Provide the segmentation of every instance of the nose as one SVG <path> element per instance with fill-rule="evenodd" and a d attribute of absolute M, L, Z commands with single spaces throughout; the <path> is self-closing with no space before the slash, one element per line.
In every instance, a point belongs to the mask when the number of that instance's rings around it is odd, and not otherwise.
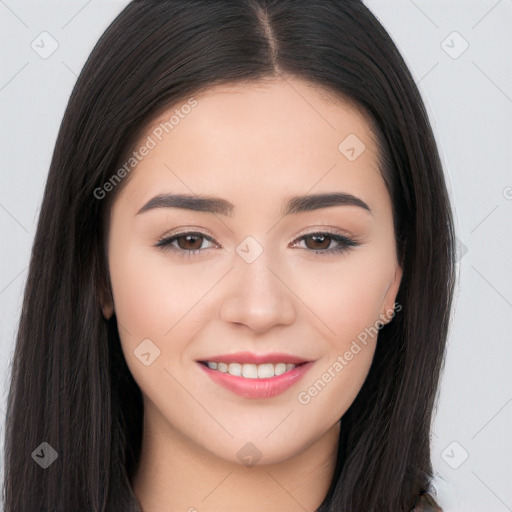
<path fill-rule="evenodd" d="M 228 290 L 221 306 L 221 319 L 225 322 L 243 324 L 255 332 L 262 333 L 275 326 L 282 325 L 291 325 L 295 321 L 296 313 L 293 293 L 287 285 L 285 278 L 265 256 L 265 251 L 260 257 L 250 264 L 237 256 L 234 267 L 229 276 L 227 285 Z"/>

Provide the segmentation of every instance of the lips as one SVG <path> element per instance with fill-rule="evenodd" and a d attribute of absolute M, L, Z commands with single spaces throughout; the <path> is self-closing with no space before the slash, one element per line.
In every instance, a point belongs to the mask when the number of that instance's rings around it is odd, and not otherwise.
<path fill-rule="evenodd" d="M 293 355 L 281 353 L 265 354 L 254 354 L 247 352 L 212 356 L 197 362 L 202 370 L 216 383 L 236 394 L 245 398 L 269 398 L 282 393 L 295 384 L 307 372 L 314 362 Z M 272 377 L 264 378 L 268 373 L 261 374 L 260 369 L 271 366 L 282 369 Z M 226 371 L 226 366 L 237 369 L 234 375 Z M 259 370 L 254 373 L 255 367 Z"/>

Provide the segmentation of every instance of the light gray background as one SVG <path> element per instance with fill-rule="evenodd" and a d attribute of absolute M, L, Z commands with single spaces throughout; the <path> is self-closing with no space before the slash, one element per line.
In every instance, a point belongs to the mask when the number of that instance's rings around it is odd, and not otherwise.
<path fill-rule="evenodd" d="M 512 167 L 512 0 L 369 0 L 365 2 L 387 28 L 406 60 L 422 92 L 438 142 L 455 211 L 460 250 L 459 279 L 440 398 L 432 437 L 434 466 L 437 476 L 438 500 L 447 512 L 512 511 L 512 435 L 512 380 L 510 376 L 512 356 L 512 273 L 511 269 Z M 0 412 L 4 415 L 10 363 L 30 254 L 45 182 L 59 125 L 69 96 L 79 72 L 97 39 L 126 4 L 127 0 L 82 0 L 42 1 L 0 0 L 0 35 L 1 45 L 0 76 L 0 225 L 1 229 L 0 318 Z M 51 50 L 52 38 L 59 45 L 52 55 L 42 58 L 31 46 L 39 45 L 39 52 Z"/>

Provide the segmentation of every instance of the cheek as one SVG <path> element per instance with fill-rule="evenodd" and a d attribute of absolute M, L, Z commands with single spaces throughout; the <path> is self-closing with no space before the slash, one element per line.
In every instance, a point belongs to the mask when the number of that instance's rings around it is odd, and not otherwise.
<path fill-rule="evenodd" d="M 309 263 L 301 267 L 301 272 L 294 277 L 294 290 L 314 314 L 317 319 L 322 321 L 317 324 L 327 338 L 340 350 L 348 343 L 367 328 L 373 326 L 379 318 L 390 282 L 389 267 L 382 257 L 376 259 L 370 251 L 365 252 L 361 251 L 346 258 L 342 256 L 339 261 L 332 264 Z"/>
<path fill-rule="evenodd" d="M 111 278 L 117 318 L 134 337 L 162 338 L 167 335 L 171 336 L 170 332 L 178 322 L 181 328 L 186 322 L 185 315 L 197 304 L 208 288 L 208 283 L 204 283 L 200 276 L 185 266 L 173 264 L 155 249 L 140 245 L 121 246 L 112 248 L 110 264 Z"/>
<path fill-rule="evenodd" d="M 118 329 L 125 358 L 132 374 L 140 386 L 149 395 L 162 388 L 159 378 L 169 386 L 169 378 L 159 370 L 168 369 L 173 372 L 185 364 L 190 364 L 189 345 L 210 317 L 211 306 L 206 295 L 219 279 L 218 271 L 210 269 L 205 265 L 200 267 L 185 263 L 172 263 L 165 253 L 145 245 L 116 243 L 123 241 L 118 238 L 112 242 L 109 263 Z M 159 355 L 147 368 L 137 356 L 148 352 L 141 347 L 148 347 L 149 352 Z"/>
<path fill-rule="evenodd" d="M 367 250 L 346 258 L 341 257 L 338 263 L 324 267 L 322 272 L 321 266 L 312 264 L 297 277 L 298 293 L 319 321 L 314 322 L 324 335 L 325 344 L 322 357 L 314 371 L 305 381 L 297 395 L 298 402 L 311 416 L 326 415 L 332 423 L 340 418 L 352 403 L 364 383 L 373 359 L 380 325 L 378 322 L 390 281 L 390 265 L 378 250 Z"/>
<path fill-rule="evenodd" d="M 111 250 L 110 270 L 117 321 L 136 339 L 161 337 L 164 332 L 170 328 L 172 319 L 172 310 L 166 309 L 170 303 L 177 304 L 172 299 L 173 294 L 176 294 L 176 287 L 166 287 L 162 281 L 160 271 L 157 265 L 151 265 L 143 256 L 143 251 L 136 247 L 118 248 Z M 160 280 L 156 279 L 156 274 L 160 274 Z"/>
<path fill-rule="evenodd" d="M 192 319 L 202 311 L 200 299 L 205 292 L 202 286 L 198 286 L 193 273 L 184 271 L 182 266 L 171 265 L 164 256 L 145 246 L 133 244 L 123 245 L 119 238 L 112 240 L 109 263 L 116 316 L 122 348 L 129 369 L 145 396 L 158 401 L 162 396 L 162 390 L 175 391 L 178 398 L 174 402 L 181 408 L 184 404 L 178 399 L 181 396 L 173 381 L 164 370 L 180 366 L 180 361 L 185 357 L 188 340 L 193 338 L 195 329 L 199 327 Z M 148 360 L 144 361 L 144 355 L 150 353 Z M 179 415 L 179 408 L 174 412 Z M 167 391 L 163 396 L 167 398 Z"/>

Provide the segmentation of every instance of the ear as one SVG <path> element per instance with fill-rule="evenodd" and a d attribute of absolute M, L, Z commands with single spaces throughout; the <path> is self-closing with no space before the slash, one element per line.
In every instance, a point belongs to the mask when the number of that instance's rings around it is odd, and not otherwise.
<path fill-rule="evenodd" d="M 114 313 L 114 304 L 110 286 L 110 284 L 106 285 L 104 284 L 100 286 L 99 297 L 99 305 L 102 311 L 103 316 L 107 321 L 111 318 Z"/>
<path fill-rule="evenodd" d="M 395 267 L 395 270 L 393 278 L 389 286 L 384 299 L 382 309 L 380 314 L 380 318 L 383 323 L 386 324 L 390 322 L 394 316 L 396 295 L 397 296 L 403 274 L 403 270 L 401 266 L 397 263 Z M 401 309 L 401 307 L 397 310 Z"/>
<path fill-rule="evenodd" d="M 108 304 L 104 304 L 102 307 L 102 312 L 105 319 L 108 320 L 111 318 L 114 312 L 113 302 L 109 302 Z"/>

